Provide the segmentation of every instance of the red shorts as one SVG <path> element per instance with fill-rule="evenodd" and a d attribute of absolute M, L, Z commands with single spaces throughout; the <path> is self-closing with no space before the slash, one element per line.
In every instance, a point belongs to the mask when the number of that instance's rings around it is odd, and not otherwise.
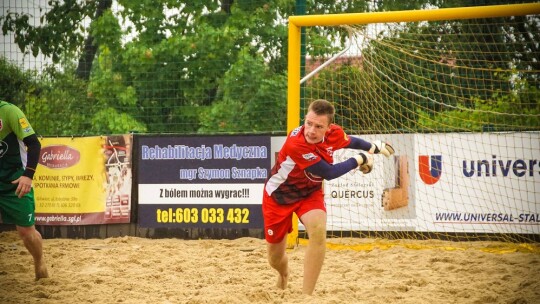
<path fill-rule="evenodd" d="M 268 243 L 279 243 L 288 233 L 292 232 L 292 217 L 295 212 L 299 219 L 302 215 L 311 210 L 320 209 L 326 212 L 323 193 L 322 190 L 316 191 L 305 198 L 293 204 L 285 205 L 280 205 L 270 196 L 264 190 L 262 208 L 264 223 L 265 238 Z"/>

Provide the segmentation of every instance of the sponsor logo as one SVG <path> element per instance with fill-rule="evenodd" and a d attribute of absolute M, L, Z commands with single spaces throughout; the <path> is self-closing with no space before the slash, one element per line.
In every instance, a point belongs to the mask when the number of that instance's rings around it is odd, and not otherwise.
<path fill-rule="evenodd" d="M 0 130 L 2 130 L 3 126 L 3 122 L 1 118 L 0 120 Z"/>
<path fill-rule="evenodd" d="M 301 126 L 296 128 L 291 132 L 291 136 L 290 134 L 291 137 L 297 136 L 300 131 L 302 127 Z"/>
<path fill-rule="evenodd" d="M 432 185 L 439 181 L 442 173 L 442 155 L 430 155 L 432 156 L 424 155 L 419 155 L 419 171 L 420 177 L 425 184 Z"/>
<path fill-rule="evenodd" d="M 317 156 L 313 153 L 306 153 L 308 154 L 303 154 L 302 156 L 305 160 L 310 161 L 317 159 Z"/>
<path fill-rule="evenodd" d="M 39 163 L 49 168 L 56 169 L 62 169 L 70 167 L 75 165 L 79 162 L 80 158 L 80 152 L 77 150 L 65 145 L 54 145 L 41 148 Z"/>
<path fill-rule="evenodd" d="M 24 118 L 20 118 L 19 121 L 19 123 L 22 129 L 25 129 L 29 127 L 29 125 L 28 121 Z"/>
<path fill-rule="evenodd" d="M 462 172 L 465 177 L 495 177 L 499 176 L 504 177 L 512 176 L 519 177 L 534 176 L 535 173 L 539 173 L 540 163 L 539 159 L 499 159 L 496 155 L 492 155 L 492 159 L 470 160 L 462 160 Z"/>
<path fill-rule="evenodd" d="M 19 123 L 24 133 L 28 133 L 32 131 L 32 127 L 31 129 L 30 125 L 26 119 L 27 118 L 23 118 L 25 117 L 19 119 Z"/>

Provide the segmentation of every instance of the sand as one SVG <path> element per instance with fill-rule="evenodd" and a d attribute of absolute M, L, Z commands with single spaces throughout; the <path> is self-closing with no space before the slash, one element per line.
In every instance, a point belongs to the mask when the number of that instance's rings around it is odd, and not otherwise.
<path fill-rule="evenodd" d="M 367 239 L 330 239 L 324 266 L 313 296 L 301 295 L 303 260 L 307 241 L 288 251 L 291 274 L 288 289 L 275 289 L 276 273 L 267 265 L 265 241 L 257 238 L 241 238 L 234 240 L 206 240 L 150 239 L 129 236 L 103 239 L 44 239 L 44 250 L 51 277 L 35 282 L 31 258 L 14 231 L 0 233 L 0 303 L 282 303 L 534 303 L 540 303 L 540 247 L 536 244 L 511 244 L 486 242 L 462 243 L 435 241 L 390 241 Z"/>

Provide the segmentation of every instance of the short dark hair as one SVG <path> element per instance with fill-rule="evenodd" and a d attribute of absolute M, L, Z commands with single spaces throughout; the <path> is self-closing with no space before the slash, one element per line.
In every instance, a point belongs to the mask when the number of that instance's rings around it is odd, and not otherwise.
<path fill-rule="evenodd" d="M 333 123 L 334 119 L 335 111 L 334 107 L 332 103 L 326 100 L 322 99 L 318 99 L 311 102 L 308 108 L 308 112 L 311 111 L 315 113 L 317 115 L 327 115 L 329 122 L 329 123 Z"/>

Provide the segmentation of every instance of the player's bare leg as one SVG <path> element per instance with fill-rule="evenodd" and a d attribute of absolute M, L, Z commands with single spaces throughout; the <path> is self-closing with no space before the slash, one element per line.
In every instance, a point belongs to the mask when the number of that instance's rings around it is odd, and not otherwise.
<path fill-rule="evenodd" d="M 312 210 L 302 215 L 301 220 L 305 227 L 308 233 L 309 241 L 304 260 L 304 270 L 303 293 L 309 295 L 313 293 L 316 284 L 321 271 L 325 256 L 326 248 L 326 213 L 322 210 Z"/>
<path fill-rule="evenodd" d="M 42 239 L 41 235 L 35 228 L 35 226 L 25 227 L 20 226 L 16 226 L 17 231 L 25 246 L 29 252 L 32 256 L 34 261 L 35 275 L 36 280 L 43 278 L 48 278 L 48 273 L 47 268 L 44 262 L 42 246 Z"/>
<path fill-rule="evenodd" d="M 287 238 L 285 237 L 281 242 L 273 244 L 274 243 L 267 243 L 268 260 L 271 267 L 277 270 L 278 274 L 277 287 L 281 289 L 286 289 L 288 282 L 289 271 L 288 264 L 288 257 L 286 253 Z"/>

